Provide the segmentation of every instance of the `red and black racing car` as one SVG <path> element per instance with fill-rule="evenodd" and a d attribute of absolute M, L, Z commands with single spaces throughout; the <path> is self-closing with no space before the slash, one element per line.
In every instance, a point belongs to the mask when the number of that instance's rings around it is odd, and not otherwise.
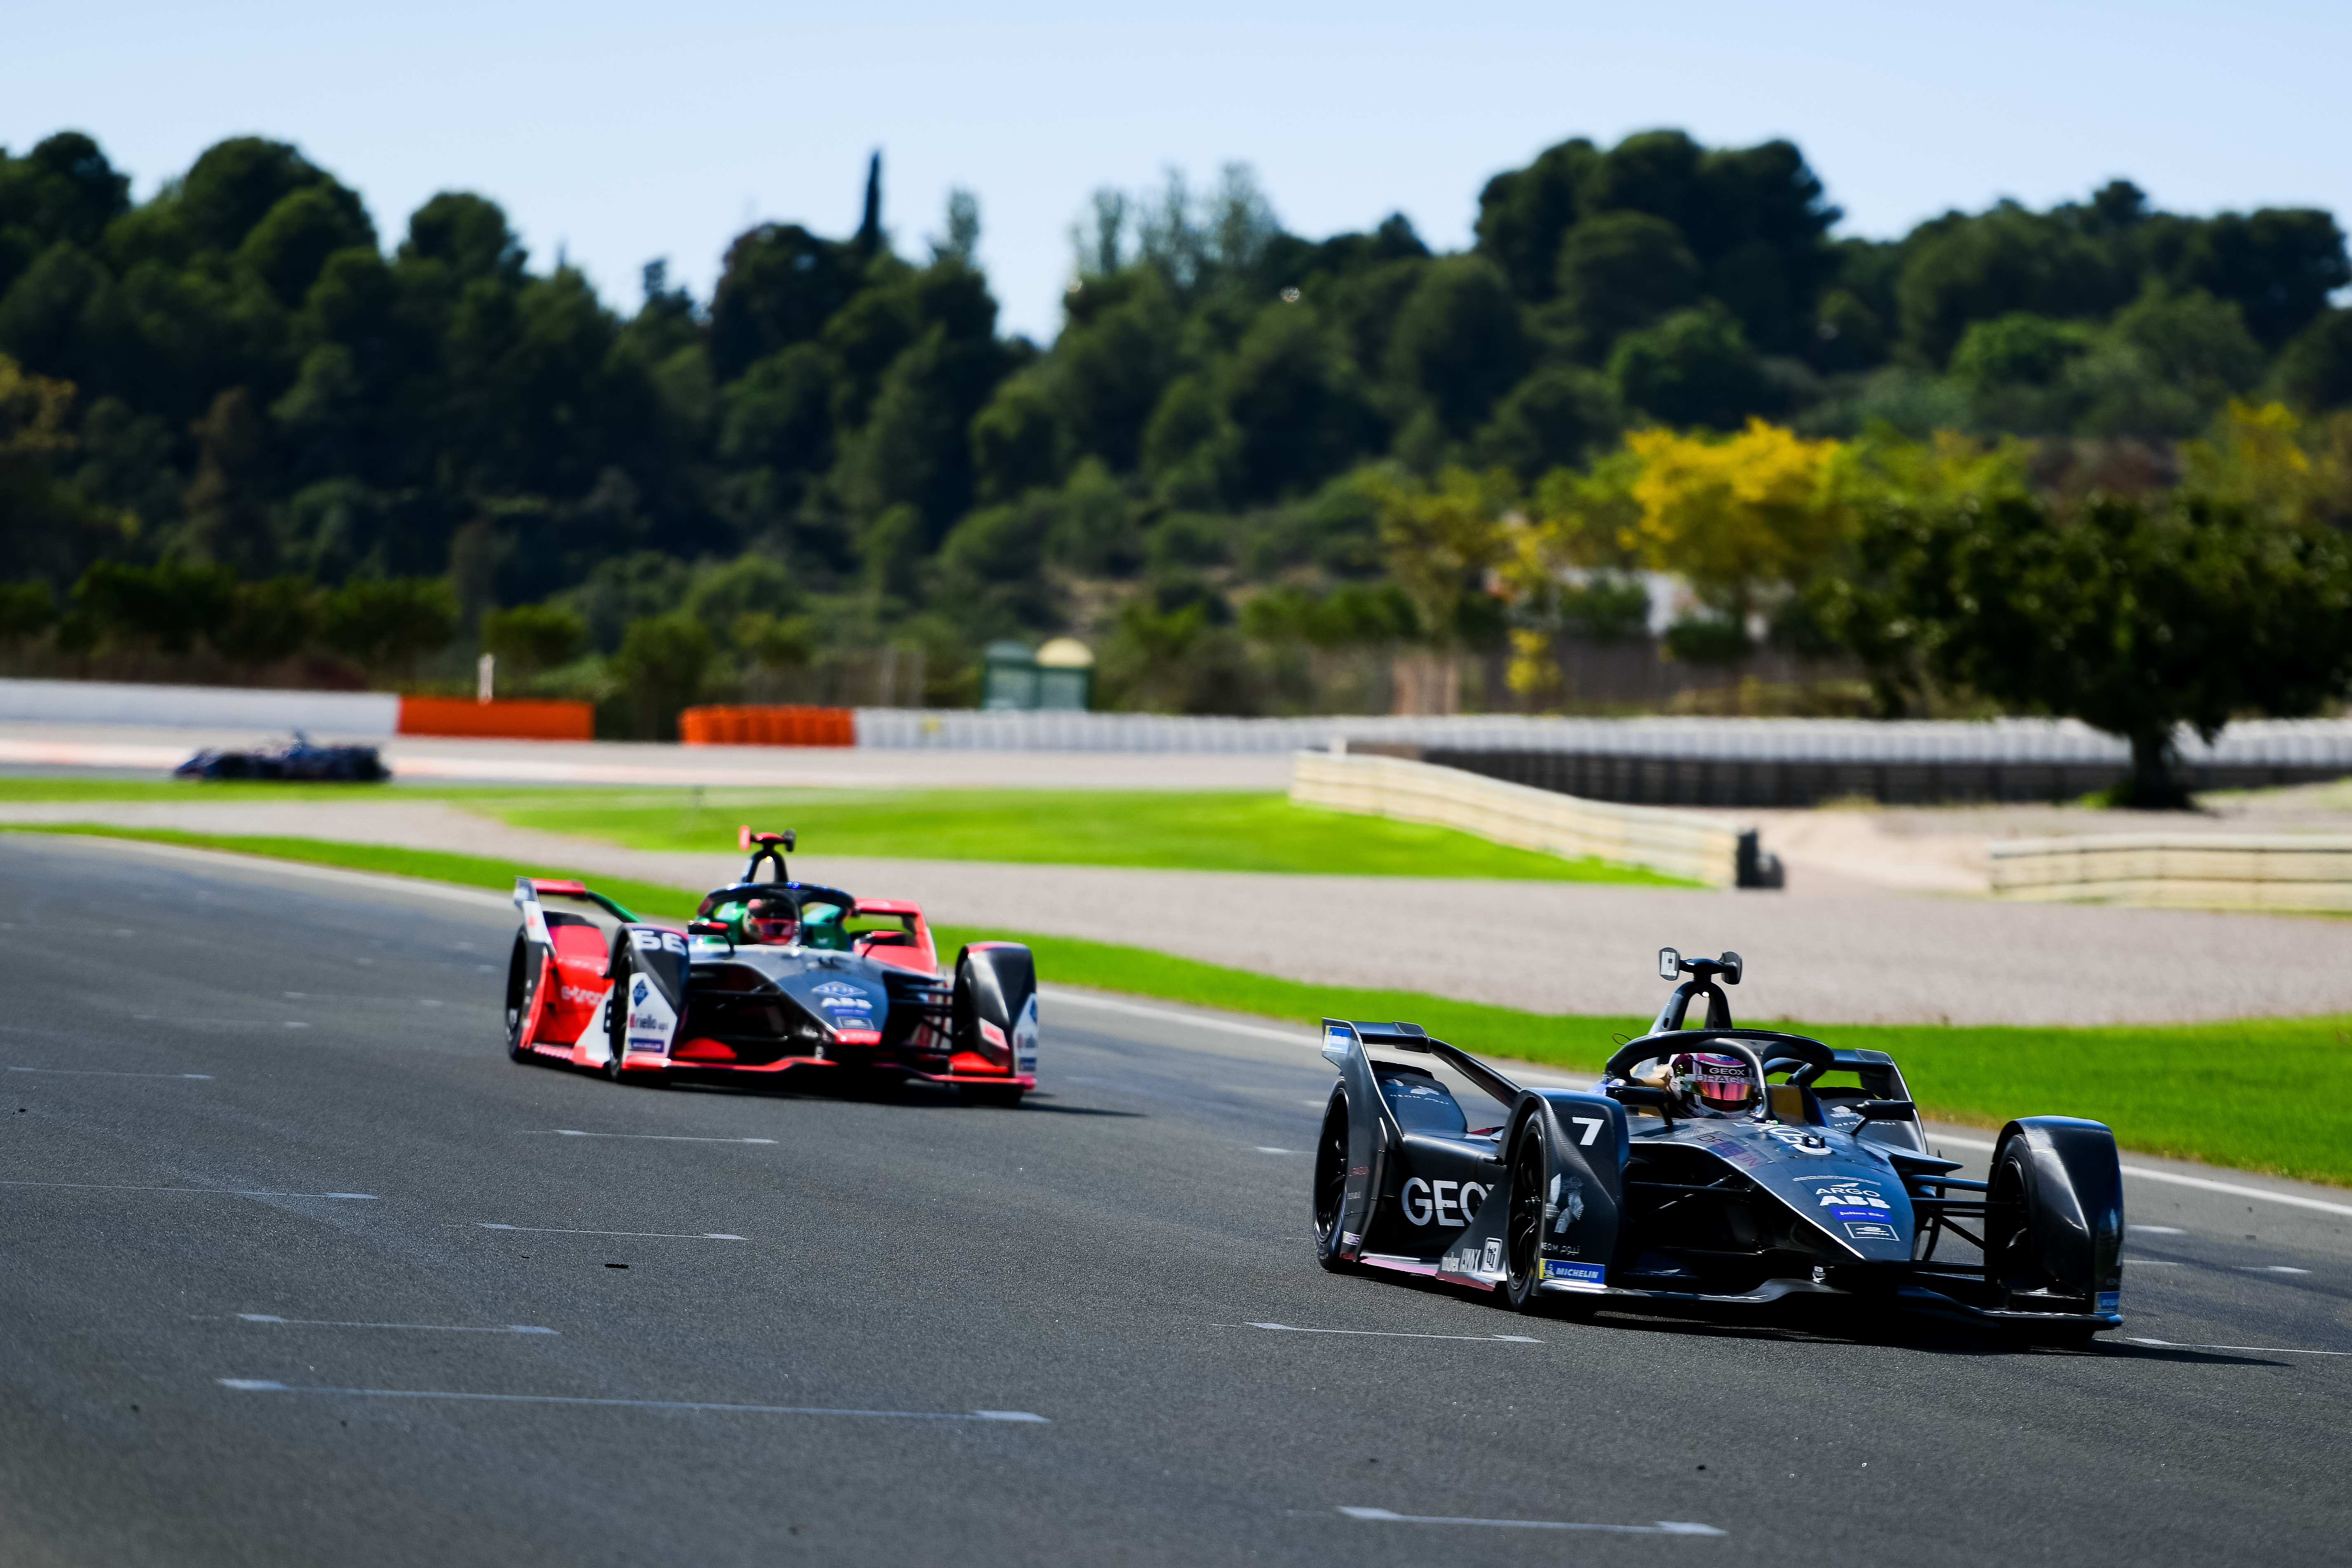
<path fill-rule="evenodd" d="M 506 995 L 508 1049 L 513 1060 L 548 1059 L 600 1069 L 617 1081 L 697 1080 L 771 1083 L 880 1077 L 953 1085 L 972 1101 L 1013 1106 L 1035 1085 L 1038 1013 L 1033 953 L 1018 942 L 971 942 L 943 973 L 922 910 L 909 900 L 858 900 L 842 890 L 791 880 L 782 855 L 795 846 L 793 834 L 755 834 L 744 827 L 740 843 L 751 853 L 741 879 L 708 895 L 685 930 L 646 920 L 579 882 L 519 877 L 514 897 L 523 920 L 512 951 Z"/>

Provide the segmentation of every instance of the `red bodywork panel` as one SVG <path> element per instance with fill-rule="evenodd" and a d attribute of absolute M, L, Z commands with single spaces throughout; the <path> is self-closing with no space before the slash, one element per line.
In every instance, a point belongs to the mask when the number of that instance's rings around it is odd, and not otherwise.
<path fill-rule="evenodd" d="M 862 957 L 926 974 L 935 974 L 939 966 L 934 940 L 919 904 L 911 900 L 860 899 L 853 912 L 853 918 L 899 919 L 906 929 L 901 931 L 880 931 L 858 938 L 853 949 Z"/>

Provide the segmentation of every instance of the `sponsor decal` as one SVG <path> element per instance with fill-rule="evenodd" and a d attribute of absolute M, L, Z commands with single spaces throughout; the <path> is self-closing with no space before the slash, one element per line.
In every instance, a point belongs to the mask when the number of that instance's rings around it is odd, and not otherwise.
<path fill-rule="evenodd" d="M 1556 1173 L 1549 1185 L 1547 1215 L 1553 1216 L 1552 1232 L 1556 1235 L 1565 1234 L 1582 1215 L 1585 1206 L 1581 1194 L 1582 1183 L 1580 1177 Z"/>
<path fill-rule="evenodd" d="M 1034 992 L 1027 1001 L 1013 1031 L 1013 1043 L 1016 1074 L 1034 1076 L 1036 1070 L 1039 1033 L 1038 1000 Z"/>
<path fill-rule="evenodd" d="M 1790 1153 L 1801 1155 L 1828 1155 L 1831 1152 L 1825 1140 L 1818 1133 L 1783 1126 L 1774 1126 L 1765 1129 L 1766 1132 Z"/>
<path fill-rule="evenodd" d="M 564 1003 L 574 1005 L 588 1005 L 600 1002 L 606 994 L 606 987 L 589 987 L 578 986 L 566 983 L 560 985 L 560 996 Z"/>
<path fill-rule="evenodd" d="M 979 1019 L 978 1023 L 980 1034 L 986 1044 L 999 1049 L 1004 1049 L 1007 1046 L 1006 1037 L 1000 1026 L 988 1019 Z"/>
<path fill-rule="evenodd" d="M 833 981 L 818 984 L 813 988 L 813 994 L 821 996 L 862 997 L 866 994 L 860 987 L 839 981 Z"/>
<path fill-rule="evenodd" d="M 852 1013 L 860 1014 L 871 1012 L 872 1004 L 865 998 L 826 997 L 822 1000 L 820 1005 L 828 1011 L 838 1013 Z"/>
<path fill-rule="evenodd" d="M 1841 1221 L 1885 1219 L 1893 1213 L 1893 1205 L 1881 1194 L 1875 1183 L 1864 1180 L 1846 1180 L 1816 1184 L 1812 1190 L 1817 1198 L 1817 1207 L 1829 1210 L 1829 1217 Z"/>
<path fill-rule="evenodd" d="M 2095 1298 L 2095 1310 L 2100 1312 L 2119 1312 L 2120 1290 L 2097 1291 Z"/>
<path fill-rule="evenodd" d="M 1893 1226 L 1880 1222 L 1846 1223 L 1844 1228 L 1851 1237 L 1857 1240 L 1899 1242 L 1902 1238 Z"/>
<path fill-rule="evenodd" d="M 1480 1247 L 1463 1247 L 1446 1253 L 1441 1259 L 1441 1272 L 1475 1278 L 1486 1278 L 1501 1273 L 1500 1241 L 1489 1240 Z"/>
<path fill-rule="evenodd" d="M 1451 1227 L 1467 1226 L 1489 1189 L 1477 1184 L 1440 1181 L 1433 1183 L 1416 1176 L 1405 1181 L 1401 1194 L 1407 1221 L 1417 1226 L 1433 1223 Z"/>
<path fill-rule="evenodd" d="M 640 975 L 634 982 L 631 995 L 633 1005 L 642 1006 L 646 1002 L 651 989 L 649 980 Z"/>
<path fill-rule="evenodd" d="M 1596 1289 L 1605 1287 L 1606 1265 L 1582 1263 L 1547 1259 L 1542 1262 L 1542 1279 L 1547 1282 L 1561 1282 Z"/>

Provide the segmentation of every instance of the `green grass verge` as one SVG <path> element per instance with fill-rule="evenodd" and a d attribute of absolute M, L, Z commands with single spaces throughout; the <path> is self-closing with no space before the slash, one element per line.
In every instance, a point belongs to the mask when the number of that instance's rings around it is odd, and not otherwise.
<path fill-rule="evenodd" d="M 2107 1121 L 2127 1149 L 2313 1180 L 2352 1185 L 2352 1102 L 2295 1089 L 2342 1082 L 2352 1070 L 2352 1015 L 2121 1028 L 1775 1024 L 1841 1047 L 1885 1050 L 1896 1058 L 1920 1102 L 1937 1119 L 1990 1126 L 2011 1115 L 2063 1112 Z M 1620 1037 L 1643 1028 L 1647 1018 L 1548 1016 L 1410 992 L 1322 987 L 1145 950 L 1076 938 L 941 926 L 936 932 L 943 948 L 984 937 L 1024 941 L 1035 950 L 1041 973 L 1052 981 L 1307 1024 L 1324 1016 L 1409 1019 L 1471 1050 L 1579 1070 L 1597 1070 Z M 509 890 L 518 871 L 576 877 L 576 870 L 370 845 L 69 825 L 7 829 L 142 839 Z M 581 879 L 642 914 L 684 919 L 699 896 L 692 891 L 602 877 Z"/>
<path fill-rule="evenodd" d="M 1649 870 L 1588 858 L 1570 859 L 1501 846 L 1463 832 L 1295 805 L 1282 795 L 1232 792 L 971 790 L 714 792 L 700 797 L 679 792 L 658 803 L 571 795 L 467 804 L 517 826 L 596 838 L 642 849 L 704 852 L 732 847 L 737 823 L 796 831 L 803 851 L 814 854 L 1203 870 L 1597 881 L 1657 886 L 1696 885 Z"/>

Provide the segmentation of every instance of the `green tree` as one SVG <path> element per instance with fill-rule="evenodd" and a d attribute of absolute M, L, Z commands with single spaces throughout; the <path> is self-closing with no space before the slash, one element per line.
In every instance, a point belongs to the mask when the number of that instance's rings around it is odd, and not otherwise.
<path fill-rule="evenodd" d="M 682 611 L 630 621 L 614 663 L 636 711 L 641 732 L 658 739 L 676 737 L 679 710 L 694 702 L 717 649 L 710 632 L 701 620 Z"/>
<path fill-rule="evenodd" d="M 1559 252 L 1558 273 L 1559 310 L 1580 348 L 1592 358 L 1603 360 L 1619 337 L 1697 303 L 1702 287 L 1702 268 L 1676 227 L 1667 220 L 1643 213 L 1622 210 L 1593 217 L 1570 230 Z"/>
<path fill-rule="evenodd" d="M 2101 496 L 2070 516 L 2024 494 L 2010 493 L 1978 507 L 1888 508 L 1865 521 L 1853 570 L 1841 575 L 1825 627 L 1853 647 L 1889 705 L 1916 700 L 1930 684 L 1975 692 L 2011 709 L 2071 716 L 2129 742 L 2133 760 L 2127 803 L 2153 809 L 2185 804 L 2172 770 L 2177 733 L 2184 725 L 2209 741 L 2234 716 L 2306 714 L 2344 690 L 2352 664 L 2352 557 L 2336 531 L 2270 518 L 2252 508 L 2182 494 L 2147 503 Z"/>
<path fill-rule="evenodd" d="M 300 654 L 318 632 L 320 612 L 319 591 L 308 578 L 289 574 L 236 585 L 224 616 L 209 636 L 214 647 L 231 663 L 250 667 L 277 663 Z"/>
<path fill-rule="evenodd" d="M 460 616 L 457 595 L 446 579 L 407 577 L 384 579 L 356 577 L 328 596 L 322 610 L 320 630 L 327 644 L 380 679 L 413 681 L 419 657 L 446 647 L 454 635 Z"/>
<path fill-rule="evenodd" d="M 1521 311 L 1497 267 L 1479 256 L 1450 258 L 1430 264 L 1400 312 L 1389 349 L 1391 377 L 1431 407 L 1446 432 L 1465 437 L 1483 422 L 1496 401 L 1522 377 L 1531 363 L 1533 349 Z"/>
<path fill-rule="evenodd" d="M 1717 304 L 1670 315 L 1654 327 L 1622 338 L 1610 357 L 1608 374 L 1620 403 L 1670 424 L 1730 431 L 1755 415 L 1775 412 L 1777 401 L 1760 362 L 1737 320 Z"/>
<path fill-rule="evenodd" d="M 584 617 L 567 606 L 557 605 L 527 605 L 489 611 L 482 618 L 478 634 L 483 650 L 496 658 L 510 681 L 520 686 L 540 673 L 569 662 L 585 647 L 588 628 Z"/>

